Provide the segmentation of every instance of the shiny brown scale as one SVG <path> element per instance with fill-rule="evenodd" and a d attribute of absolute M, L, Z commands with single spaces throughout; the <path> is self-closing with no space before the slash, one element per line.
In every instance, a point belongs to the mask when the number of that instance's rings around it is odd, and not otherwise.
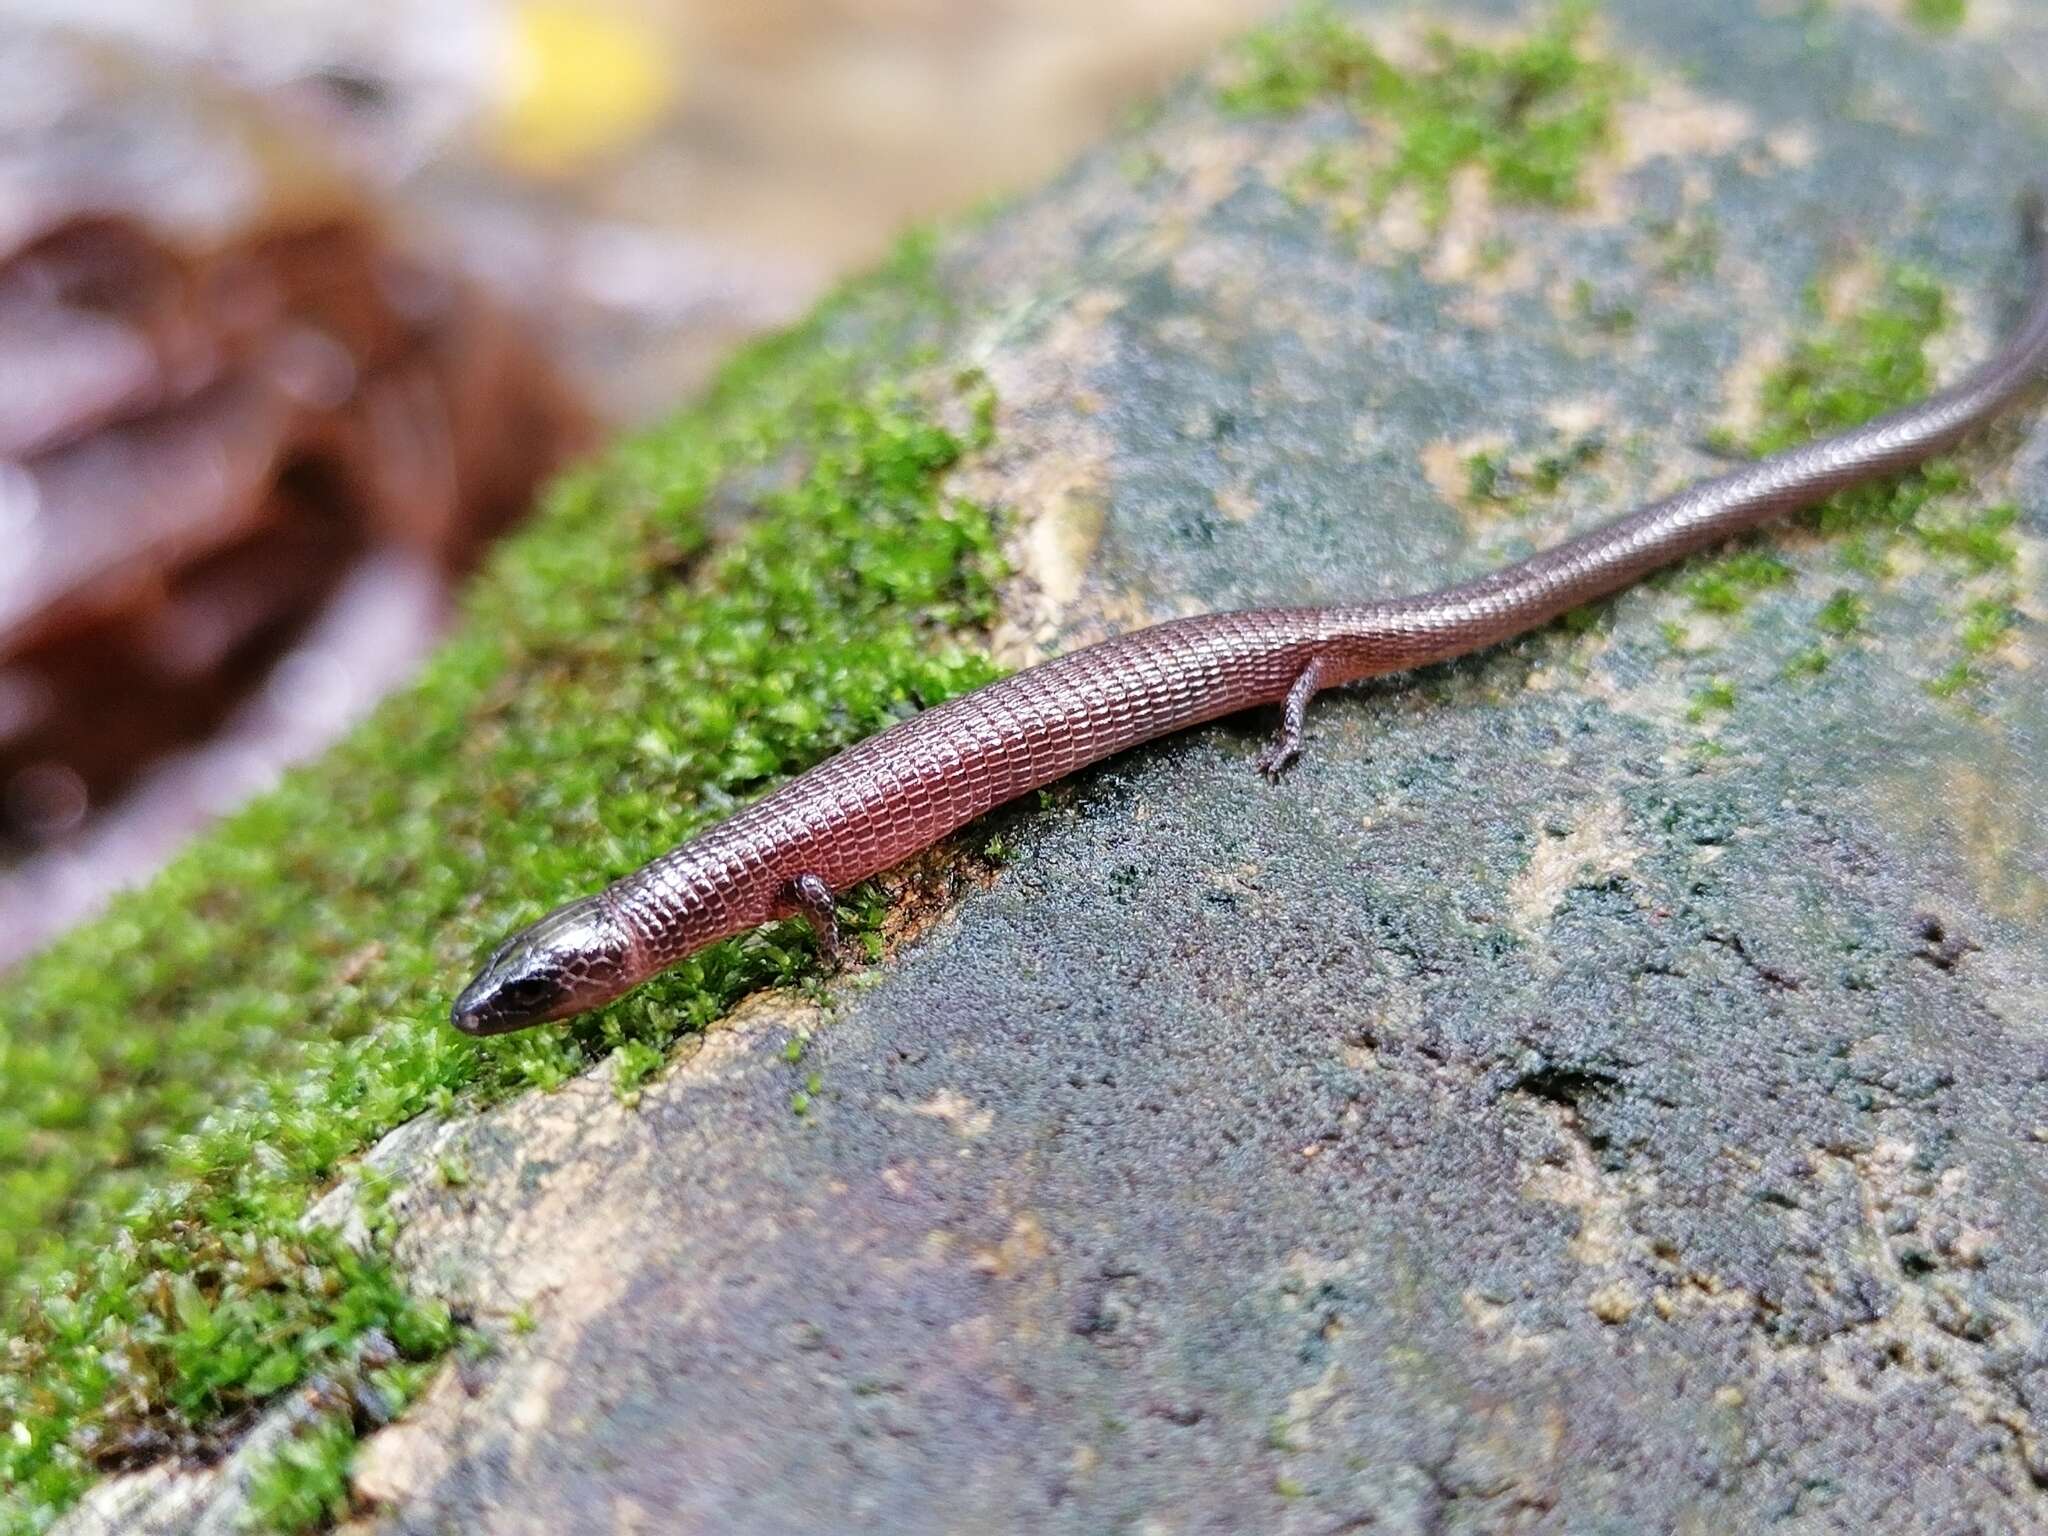
<path fill-rule="evenodd" d="M 1274 779 L 1301 748 L 1303 712 L 1318 689 L 1458 656 L 1525 632 L 1578 605 L 1624 588 L 1649 572 L 1851 486 L 1898 472 L 1942 451 L 2021 397 L 2048 366 L 2048 247 L 2041 199 L 2032 200 L 2025 221 L 2037 268 L 2028 312 L 1999 354 L 1944 391 L 1853 431 L 1768 458 L 1682 492 L 1499 572 L 1434 593 L 1358 607 L 1262 609 L 1172 620 L 1045 663 L 913 717 L 817 766 L 740 814 L 601 891 L 555 911 L 503 944 L 454 1005 L 454 1024 L 485 1035 L 568 1016 L 604 1004 L 708 944 L 776 917 L 806 913 L 828 950 L 834 943 L 833 894 L 892 865 L 1000 804 L 1146 740 L 1255 706 L 1282 703 L 1282 729 L 1257 762 Z"/>

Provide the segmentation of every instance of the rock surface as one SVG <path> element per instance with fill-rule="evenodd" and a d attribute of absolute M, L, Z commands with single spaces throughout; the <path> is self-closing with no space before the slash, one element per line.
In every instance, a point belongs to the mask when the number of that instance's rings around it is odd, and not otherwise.
<path fill-rule="evenodd" d="M 1946 565 L 1904 558 L 1868 589 L 1868 624 L 1816 674 L 1798 664 L 1843 573 L 1841 539 L 1801 529 L 1772 538 L 1792 577 L 1718 617 L 1667 581 L 1500 652 L 1317 702 L 1305 762 L 1276 790 L 1251 768 L 1267 720 L 1238 721 L 1136 752 L 997 819 L 1008 861 L 933 930 L 813 1002 L 758 998 L 625 1106 L 602 1074 L 457 1124 L 415 1124 L 383 1147 L 409 1271 L 503 1340 L 365 1445 L 355 1478 L 370 1531 L 1619 1531 L 2048 1530 L 2048 704 L 2040 685 L 2048 431 L 2037 416 L 1972 453 L 1973 496 L 2017 504 L 2017 624 L 1965 693 L 1940 697 L 1966 589 Z M 1621 0 L 1603 25 L 1637 76 L 1620 149 L 1576 214 L 1454 205 L 1434 234 L 1288 195 L 1288 172 L 1349 124 L 1336 113 L 1224 120 L 1204 88 L 952 250 L 948 282 L 990 320 L 971 353 L 1003 400 L 997 451 L 962 489 L 1003 500 L 1018 518 L 1017 655 L 1185 610 L 1414 591 L 1478 569 L 1713 469 L 1706 429 L 1741 415 L 1819 278 L 1901 258 L 1935 272 L 1956 310 L 1938 361 L 1949 371 L 1988 344 L 2017 285 L 2011 193 L 2048 159 L 2048 102 L 2011 62 L 2048 49 L 2048 17 L 2011 5 L 1935 39 L 1876 2 L 1815 17 L 1667 0 Z M 1472 453 L 1530 454 L 1597 429 L 1605 452 L 1520 519 L 1471 504 Z M 1709 272 L 1660 259 L 1689 219 L 1715 232 Z"/>

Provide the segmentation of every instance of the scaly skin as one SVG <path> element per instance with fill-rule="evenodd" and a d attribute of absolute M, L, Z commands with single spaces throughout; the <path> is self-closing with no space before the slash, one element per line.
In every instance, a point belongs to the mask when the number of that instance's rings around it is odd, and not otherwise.
<path fill-rule="evenodd" d="M 1650 572 L 1860 483 L 1889 476 L 1938 454 L 2022 397 L 2048 366 L 2048 215 L 2036 195 L 2023 216 L 2036 261 L 2035 288 L 2025 317 L 2000 352 L 1949 388 L 1849 432 L 1778 454 L 1693 487 L 1496 573 L 1425 595 L 1360 606 L 1247 610 L 1179 619 L 1114 638 L 1023 671 L 911 718 L 831 758 L 735 816 L 594 895 L 563 906 L 505 942 L 454 1004 L 453 1024 L 471 1034 L 495 1034 L 572 1015 L 606 1003 L 716 940 L 803 911 L 828 950 L 834 945 L 833 893 L 890 867 L 1000 804 L 1142 742 L 1254 706 L 1283 702 L 1283 728 L 1258 765 L 1275 779 L 1300 749 L 1303 712 L 1318 689 L 1453 658 L 1527 632 L 1571 608 L 1626 587 Z"/>

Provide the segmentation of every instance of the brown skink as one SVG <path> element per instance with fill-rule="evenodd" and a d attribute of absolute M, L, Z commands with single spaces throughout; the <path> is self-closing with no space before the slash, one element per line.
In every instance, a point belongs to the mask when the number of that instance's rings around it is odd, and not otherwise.
<path fill-rule="evenodd" d="M 596 893 L 558 908 L 501 944 L 452 1007 L 453 1024 L 470 1034 L 490 1035 L 577 1014 L 608 1002 L 713 942 L 771 920 L 804 913 L 829 952 L 835 943 L 834 896 L 1005 802 L 1147 740 L 1256 706 L 1281 703 L 1282 726 L 1257 765 L 1275 779 L 1300 750 L 1305 709 L 1318 690 L 1456 657 L 1526 632 L 1576 606 L 1624 588 L 1650 572 L 1849 487 L 1901 471 L 1943 451 L 2021 397 L 2048 367 L 2048 213 L 2037 195 L 2023 217 L 2037 269 L 2026 315 L 1998 354 L 1946 389 L 1854 430 L 1777 454 L 1697 485 L 1498 572 L 1422 595 L 1355 606 L 1258 609 L 1179 619 L 1129 633 L 1032 667 L 908 719 L 818 765 L 735 816 Z"/>

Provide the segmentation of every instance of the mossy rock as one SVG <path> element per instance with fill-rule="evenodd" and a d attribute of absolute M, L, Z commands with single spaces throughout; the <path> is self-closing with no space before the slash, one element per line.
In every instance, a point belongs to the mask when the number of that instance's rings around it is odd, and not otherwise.
<path fill-rule="evenodd" d="M 1954 457 L 1484 656 L 1319 699 L 1303 764 L 1277 789 L 1251 766 L 1270 720 L 1236 720 L 1133 753 L 993 818 L 855 900 L 875 960 L 828 979 L 790 930 L 724 948 L 580 1029 L 471 1044 L 438 1019 L 477 944 L 624 867 L 874 724 L 1047 650 L 1185 610 L 1407 593 L 1488 568 L 1690 478 L 1917 393 L 1990 347 L 2022 281 L 2011 204 L 2048 156 L 2048 109 L 2012 63 L 2048 49 L 2048 21 L 2015 7 L 1614 5 L 1555 20 L 1469 9 L 1443 44 L 1401 10 L 1312 14 L 1229 58 L 1050 188 L 900 264 L 738 369 L 711 404 L 582 480 L 498 563 L 450 656 L 360 739 L 21 979 L 0 1039 L 68 1109 L 5 1131 L 12 1205 L 73 1235 L 16 1246 L 24 1361 L 6 1387 L 23 1529 L 84 1487 L 114 1434 L 203 1449 L 274 1397 L 313 1425 L 216 1486 L 157 1472 L 204 1519 L 393 1530 L 1487 1530 L 2018 1529 L 2048 1523 L 2048 1055 L 2048 705 L 2040 687 L 2048 428 L 2026 416 Z M 182 1141 L 221 1080 L 247 1095 Z M 42 1044 L 57 1017 L 91 1048 Z"/>

